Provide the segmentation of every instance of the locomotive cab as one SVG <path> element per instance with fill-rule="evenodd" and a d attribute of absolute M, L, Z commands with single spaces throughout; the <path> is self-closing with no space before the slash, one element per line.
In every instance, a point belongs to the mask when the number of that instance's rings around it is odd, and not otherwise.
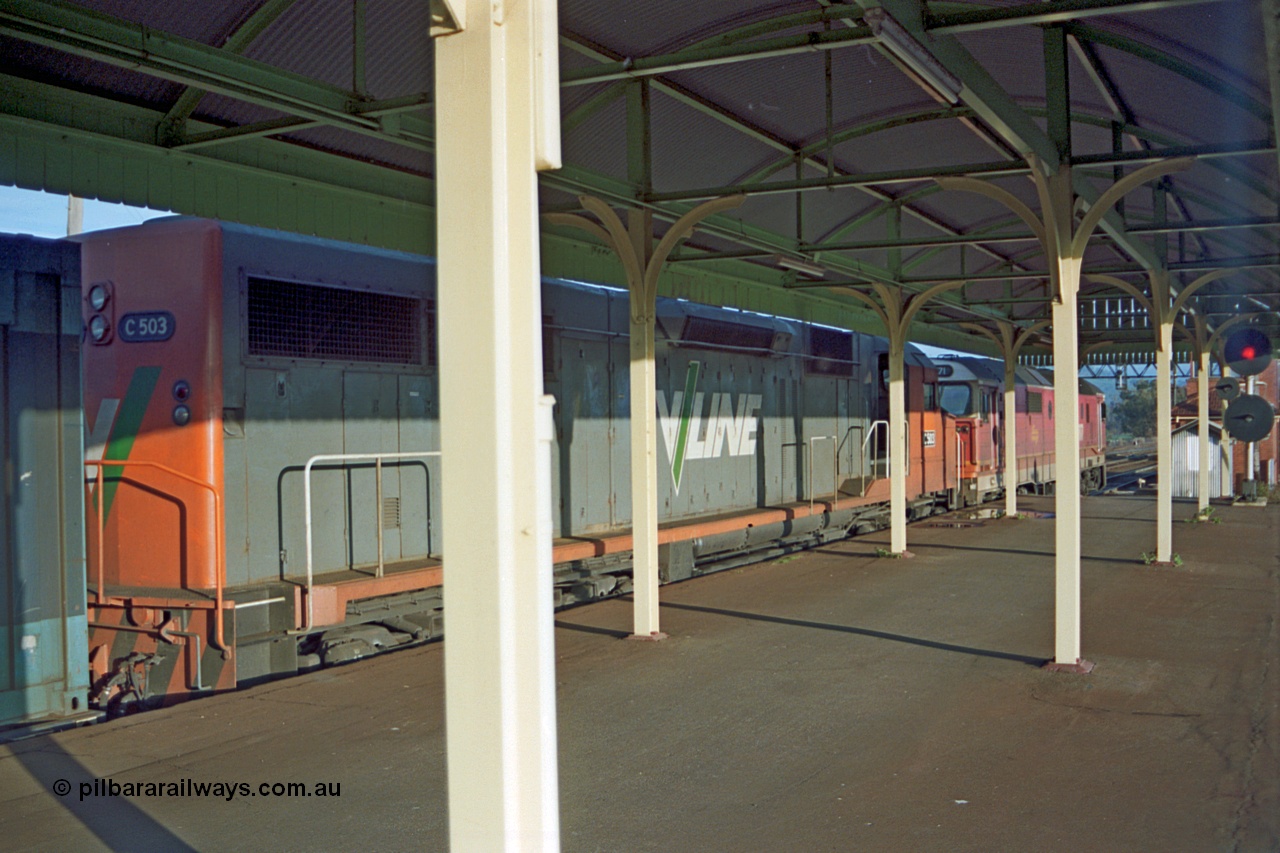
<path fill-rule="evenodd" d="M 996 361 L 977 358 L 947 358 L 939 360 L 938 371 L 941 384 L 940 403 L 944 411 L 955 417 L 960 459 L 960 492 L 965 505 L 977 504 L 1003 489 L 1002 430 L 1003 408 L 1002 381 Z"/>

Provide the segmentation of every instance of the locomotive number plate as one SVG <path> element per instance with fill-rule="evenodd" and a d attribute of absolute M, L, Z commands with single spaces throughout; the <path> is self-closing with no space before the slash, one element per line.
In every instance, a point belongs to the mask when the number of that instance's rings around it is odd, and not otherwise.
<path fill-rule="evenodd" d="M 173 315 L 166 311 L 127 313 L 121 319 L 118 328 L 120 340 L 127 342 L 156 342 L 168 340 L 174 334 L 176 323 Z"/>
<path fill-rule="evenodd" d="M 934 447 L 936 443 L 936 431 L 932 430 L 925 430 L 923 433 L 923 447 Z"/>

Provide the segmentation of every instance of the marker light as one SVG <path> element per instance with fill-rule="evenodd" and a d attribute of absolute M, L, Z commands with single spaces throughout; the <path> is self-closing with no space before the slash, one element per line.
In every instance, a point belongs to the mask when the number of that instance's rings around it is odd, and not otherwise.
<path fill-rule="evenodd" d="M 90 320 L 88 324 L 90 335 L 95 343 L 101 343 L 105 341 L 109 334 L 110 330 L 110 324 L 103 315 L 94 315 Z"/>
<path fill-rule="evenodd" d="M 108 290 L 103 284 L 96 284 L 91 287 L 88 296 L 89 302 L 93 311 L 101 311 L 105 306 L 109 300 L 110 295 Z"/>

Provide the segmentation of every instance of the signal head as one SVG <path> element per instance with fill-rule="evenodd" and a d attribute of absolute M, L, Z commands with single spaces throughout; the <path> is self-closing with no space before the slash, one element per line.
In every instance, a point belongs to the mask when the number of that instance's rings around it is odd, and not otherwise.
<path fill-rule="evenodd" d="M 1228 335 L 1223 344 L 1223 358 L 1227 366 L 1240 376 L 1251 376 L 1262 372 L 1270 362 L 1272 357 L 1272 345 L 1269 336 L 1259 329 L 1247 327 L 1236 330 Z"/>

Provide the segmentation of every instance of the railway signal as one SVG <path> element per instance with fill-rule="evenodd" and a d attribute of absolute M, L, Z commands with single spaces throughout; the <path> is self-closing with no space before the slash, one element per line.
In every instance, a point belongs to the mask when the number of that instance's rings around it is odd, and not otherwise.
<path fill-rule="evenodd" d="M 1222 377 L 1214 384 L 1214 389 L 1218 394 L 1220 399 L 1228 402 L 1234 400 L 1240 396 L 1241 392 L 1241 383 L 1237 377 Z"/>
<path fill-rule="evenodd" d="M 1256 442 L 1266 437 L 1271 431 L 1275 417 L 1275 411 L 1265 399 L 1256 395 L 1243 395 L 1232 401 L 1225 412 L 1223 424 L 1227 432 L 1235 439 L 1245 442 Z"/>
<path fill-rule="evenodd" d="M 1223 351 L 1224 361 L 1231 370 L 1240 376 L 1253 376 L 1262 372 L 1272 360 L 1272 344 L 1268 335 L 1256 328 L 1246 327 L 1232 332 L 1223 343 Z"/>

